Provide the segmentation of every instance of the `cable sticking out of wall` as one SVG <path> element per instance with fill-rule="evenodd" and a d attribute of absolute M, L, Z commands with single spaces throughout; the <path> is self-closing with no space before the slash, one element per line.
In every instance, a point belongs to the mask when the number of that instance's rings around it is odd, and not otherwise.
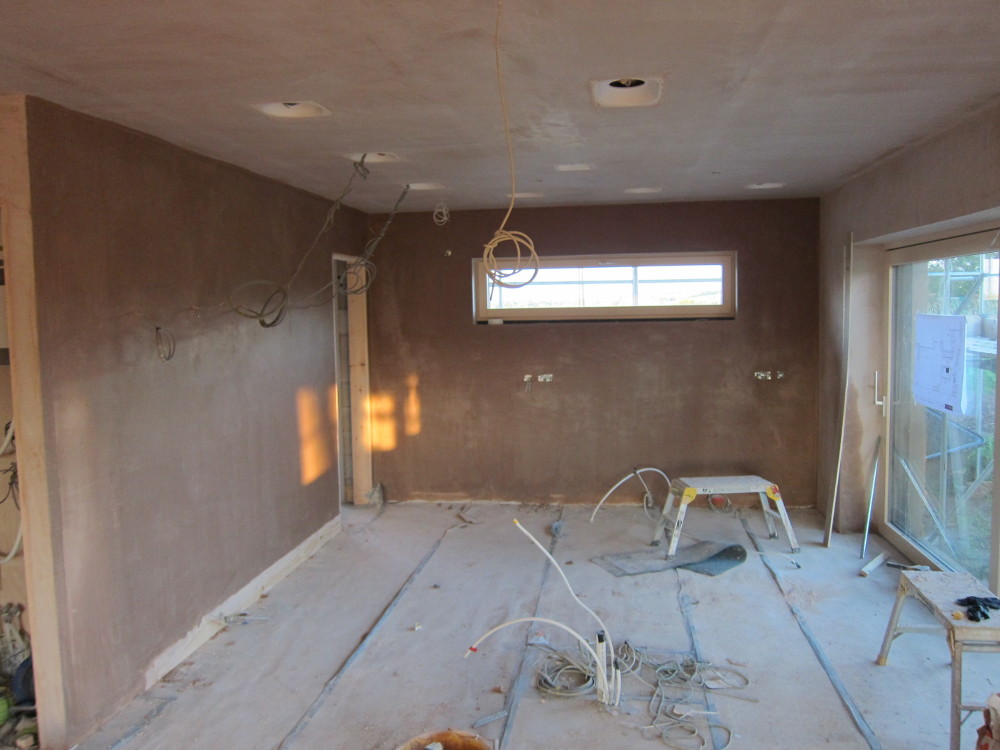
<path fill-rule="evenodd" d="M 487 275 L 495 285 L 510 288 L 524 287 L 536 278 L 539 268 L 539 259 L 530 237 L 526 233 L 506 229 L 506 225 L 514 208 L 516 192 L 516 171 L 511 131 L 501 61 L 501 38 L 500 34 L 503 0 L 497 0 L 497 17 L 494 41 L 495 45 L 497 81 L 507 147 L 510 175 L 510 200 L 507 211 L 499 227 L 492 238 L 484 247 L 483 260 Z M 513 264 L 505 264 L 502 269 L 495 256 L 496 249 L 504 242 L 513 242 L 515 255 Z M 530 276 L 524 280 L 516 281 L 510 280 L 521 272 L 531 270 Z"/>
<path fill-rule="evenodd" d="M 165 362 L 170 361 L 174 356 L 176 349 L 176 340 L 173 334 L 167 329 L 160 326 L 155 326 L 155 340 L 157 352 L 160 359 Z"/>
<path fill-rule="evenodd" d="M 360 294 L 366 292 L 374 281 L 377 269 L 371 258 L 384 237 L 388 229 L 398 212 L 399 208 L 409 191 L 410 187 L 408 183 L 399 196 L 389 216 L 378 234 L 368 241 L 362 254 L 358 259 L 348 264 L 341 276 L 339 282 L 342 290 L 348 294 Z"/>

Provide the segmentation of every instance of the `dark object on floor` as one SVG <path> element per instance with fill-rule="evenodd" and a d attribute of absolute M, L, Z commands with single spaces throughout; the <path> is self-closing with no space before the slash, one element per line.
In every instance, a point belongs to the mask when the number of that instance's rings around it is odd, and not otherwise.
<path fill-rule="evenodd" d="M 910 571 L 929 571 L 931 570 L 930 566 L 899 563 L 890 560 L 886 562 L 886 566 L 894 569 Z"/>
<path fill-rule="evenodd" d="M 33 705 L 35 702 L 35 694 L 33 678 L 33 671 L 32 658 L 28 656 L 17 668 L 14 675 L 12 683 L 12 690 L 15 706 L 27 705 Z"/>
<path fill-rule="evenodd" d="M 711 576 L 716 576 L 744 562 L 747 557 L 747 551 L 744 546 L 736 544 L 728 546 L 704 560 L 685 564 L 681 566 L 689 570 Z"/>
<path fill-rule="evenodd" d="M 1000 599 L 992 597 L 968 596 L 955 601 L 957 604 L 966 608 L 966 614 L 969 620 L 974 622 L 978 622 L 984 619 L 990 619 L 988 609 L 1000 610 Z"/>
<path fill-rule="evenodd" d="M 716 575 L 746 560 L 746 549 L 740 545 L 731 545 L 717 542 L 703 541 L 678 550 L 674 556 L 668 559 L 662 550 L 649 549 L 636 552 L 608 555 L 592 558 L 593 562 L 618 577 L 656 572 L 681 567 L 710 575 Z"/>

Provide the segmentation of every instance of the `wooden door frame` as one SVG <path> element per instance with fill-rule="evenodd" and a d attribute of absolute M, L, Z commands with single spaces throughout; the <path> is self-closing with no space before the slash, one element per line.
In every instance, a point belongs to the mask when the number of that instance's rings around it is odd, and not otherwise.
<path fill-rule="evenodd" d="M 332 263 L 336 295 L 346 294 L 347 300 L 348 353 L 347 386 L 349 390 L 351 458 L 351 496 L 346 498 L 345 477 L 347 467 L 344 455 L 345 431 L 340 421 L 340 409 L 338 403 L 338 421 L 337 434 L 340 502 L 350 501 L 357 506 L 370 503 L 374 486 L 371 443 L 370 378 L 367 308 L 367 294 L 364 288 L 367 275 L 363 268 L 358 270 L 358 280 L 362 286 L 362 291 L 348 294 L 342 290 L 339 282 L 338 263 L 349 263 L 357 259 L 353 256 L 334 254 Z M 340 318 L 338 314 L 339 305 L 334 305 L 335 366 L 338 395 L 343 384 L 341 380 Z"/>

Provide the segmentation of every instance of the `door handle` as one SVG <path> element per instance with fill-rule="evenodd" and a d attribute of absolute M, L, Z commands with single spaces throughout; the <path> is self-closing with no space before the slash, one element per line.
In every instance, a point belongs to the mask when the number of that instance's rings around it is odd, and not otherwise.
<path fill-rule="evenodd" d="M 886 411 L 886 404 L 884 396 L 880 396 L 879 389 L 879 371 L 875 370 L 874 373 L 874 405 L 881 408 L 882 416 L 885 417 Z"/>

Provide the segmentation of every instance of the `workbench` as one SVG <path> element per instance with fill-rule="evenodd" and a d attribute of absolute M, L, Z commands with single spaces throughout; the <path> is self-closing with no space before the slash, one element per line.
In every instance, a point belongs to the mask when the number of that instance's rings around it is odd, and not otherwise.
<path fill-rule="evenodd" d="M 951 750 L 960 750 L 960 731 L 963 720 L 962 713 L 985 710 L 985 704 L 964 704 L 962 697 L 962 663 L 965 652 L 1000 653 L 1000 612 L 995 613 L 994 618 L 973 622 L 965 617 L 965 608 L 954 602 L 968 596 L 994 597 L 993 593 L 968 572 L 912 571 L 900 571 L 897 594 L 877 660 L 878 665 L 883 666 L 887 663 L 889 651 L 894 639 L 905 633 L 945 631 L 952 659 L 950 723 Z M 912 597 L 923 604 L 933 615 L 940 626 L 899 626 L 898 621 L 906 597 Z M 963 613 L 959 620 L 952 615 L 957 612 Z"/>

